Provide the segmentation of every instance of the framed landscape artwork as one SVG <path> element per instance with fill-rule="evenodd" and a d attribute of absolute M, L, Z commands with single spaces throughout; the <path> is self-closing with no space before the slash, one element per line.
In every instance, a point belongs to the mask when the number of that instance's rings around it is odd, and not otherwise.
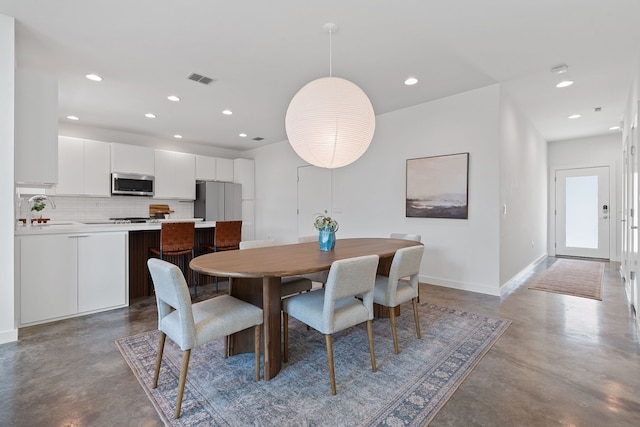
<path fill-rule="evenodd" d="M 469 152 L 449 155 L 408 159 L 406 166 L 406 217 L 468 219 L 468 180 Z"/>

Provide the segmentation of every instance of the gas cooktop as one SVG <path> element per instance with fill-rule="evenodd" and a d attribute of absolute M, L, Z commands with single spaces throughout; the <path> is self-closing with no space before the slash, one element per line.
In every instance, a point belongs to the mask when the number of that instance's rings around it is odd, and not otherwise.
<path fill-rule="evenodd" d="M 110 220 L 115 221 L 116 224 L 120 224 L 139 223 L 143 223 L 150 222 L 152 218 L 138 217 L 116 217 L 114 218 L 110 218 Z"/>

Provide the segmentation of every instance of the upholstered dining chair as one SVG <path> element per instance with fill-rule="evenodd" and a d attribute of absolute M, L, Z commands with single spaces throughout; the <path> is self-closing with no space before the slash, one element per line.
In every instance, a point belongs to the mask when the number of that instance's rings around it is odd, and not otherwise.
<path fill-rule="evenodd" d="M 421 242 L 421 235 L 417 234 L 392 233 L 391 232 L 390 237 L 390 238 L 395 239 L 412 240 L 411 241 Z M 419 289 L 418 290 L 418 297 L 417 302 L 419 303 L 420 302 L 420 298 Z"/>
<path fill-rule="evenodd" d="M 413 234 L 395 233 L 391 233 L 389 238 L 396 239 L 410 240 L 412 241 L 421 242 L 421 235 L 417 234 Z"/>
<path fill-rule="evenodd" d="M 186 256 L 190 254 L 192 260 L 194 256 L 195 222 L 185 221 L 187 222 L 164 222 L 161 224 L 160 239 L 160 243 L 159 247 L 153 247 L 149 249 L 150 253 L 158 257 L 162 260 L 168 257 L 181 257 L 181 262 L 180 267 L 183 274 L 186 274 L 186 265 L 185 260 Z M 195 272 L 192 272 L 192 277 L 194 288 L 194 297 L 197 297 L 197 284 Z"/>
<path fill-rule="evenodd" d="M 424 250 L 424 245 L 419 245 L 400 249 L 396 251 L 390 269 L 389 276 L 376 275 L 373 297 L 374 303 L 390 308 L 389 310 L 395 353 L 398 354 L 399 350 L 396 325 L 396 314 L 394 308 L 401 304 L 412 301 L 416 328 L 417 337 L 421 339 L 420 325 L 417 307 L 418 299 L 418 277 L 420 268 L 420 264 Z M 408 282 L 400 279 L 409 278 Z"/>
<path fill-rule="evenodd" d="M 300 276 L 310 279 L 312 282 L 321 283 L 324 288 L 327 281 L 329 270 L 305 274 Z M 298 243 L 314 242 L 318 242 L 318 235 L 310 235 L 308 236 L 300 236 L 298 239 Z"/>
<path fill-rule="evenodd" d="M 283 300 L 284 361 L 288 362 L 288 317 L 292 316 L 325 335 L 326 347 L 331 384 L 332 394 L 336 395 L 336 386 L 332 342 L 332 334 L 350 327 L 366 322 L 371 360 L 372 371 L 376 373 L 376 367 L 372 327 L 373 311 L 373 292 L 379 257 L 375 255 L 365 256 L 334 261 L 329 271 L 328 279 L 324 289 L 305 293 L 287 298 Z M 356 298 L 356 295 L 361 295 L 362 299 Z"/>
<path fill-rule="evenodd" d="M 263 309 L 228 295 L 223 295 L 192 304 L 186 282 L 180 270 L 174 265 L 152 257 L 147 263 L 156 288 L 156 297 L 158 309 L 158 328 L 160 332 L 153 384 L 153 389 L 157 388 L 165 341 L 167 336 L 177 344 L 183 352 L 182 366 L 180 374 L 175 414 L 175 419 L 180 417 L 181 407 L 191 350 L 201 345 L 246 329 L 254 327 L 255 331 L 255 380 L 260 381 L 260 361 L 261 327 L 263 323 Z"/>
<path fill-rule="evenodd" d="M 281 280 L 281 293 L 283 297 L 309 291 L 312 289 L 312 281 L 302 276 L 293 276 L 291 277 L 283 277 Z M 262 240 L 240 241 L 239 246 L 240 250 L 275 246 L 276 244 L 274 240 L 268 239 Z"/>
<path fill-rule="evenodd" d="M 239 244 L 241 240 L 242 230 L 242 220 L 234 220 L 232 221 L 216 221 L 214 233 L 214 240 L 213 244 L 209 243 L 202 243 L 203 248 L 209 251 L 218 252 L 222 251 L 235 250 L 239 249 Z M 216 295 L 218 292 L 218 277 L 215 277 Z"/>

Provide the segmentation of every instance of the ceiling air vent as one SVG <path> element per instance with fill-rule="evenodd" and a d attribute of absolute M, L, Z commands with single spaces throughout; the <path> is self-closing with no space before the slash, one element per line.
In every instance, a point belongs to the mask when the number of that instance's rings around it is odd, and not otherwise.
<path fill-rule="evenodd" d="M 188 79 L 197 82 L 207 85 L 208 85 L 214 81 L 213 79 L 196 73 L 193 73 L 188 76 Z"/>
<path fill-rule="evenodd" d="M 255 141 L 261 141 L 265 139 L 261 137 L 260 137 L 256 137 L 252 139 Z"/>

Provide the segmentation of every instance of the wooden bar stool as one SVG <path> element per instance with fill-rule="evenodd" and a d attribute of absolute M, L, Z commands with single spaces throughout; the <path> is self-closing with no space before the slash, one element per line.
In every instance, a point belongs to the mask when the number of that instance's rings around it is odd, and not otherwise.
<path fill-rule="evenodd" d="M 242 225 L 242 220 L 235 220 L 231 221 L 216 221 L 213 244 L 203 242 L 202 247 L 209 251 L 215 252 L 233 250 L 238 250 L 241 239 Z M 218 292 L 218 276 L 215 277 L 216 291 L 216 295 Z"/>
<path fill-rule="evenodd" d="M 168 257 L 181 257 L 181 262 L 180 266 L 182 273 L 186 275 L 186 264 L 185 260 L 186 256 L 190 254 L 192 260 L 194 257 L 195 228 L 195 222 L 163 222 L 161 225 L 160 240 L 160 248 L 150 248 L 150 253 L 157 256 L 162 260 Z M 195 274 L 192 270 L 192 277 L 194 288 L 194 297 L 197 297 L 197 283 Z"/>

